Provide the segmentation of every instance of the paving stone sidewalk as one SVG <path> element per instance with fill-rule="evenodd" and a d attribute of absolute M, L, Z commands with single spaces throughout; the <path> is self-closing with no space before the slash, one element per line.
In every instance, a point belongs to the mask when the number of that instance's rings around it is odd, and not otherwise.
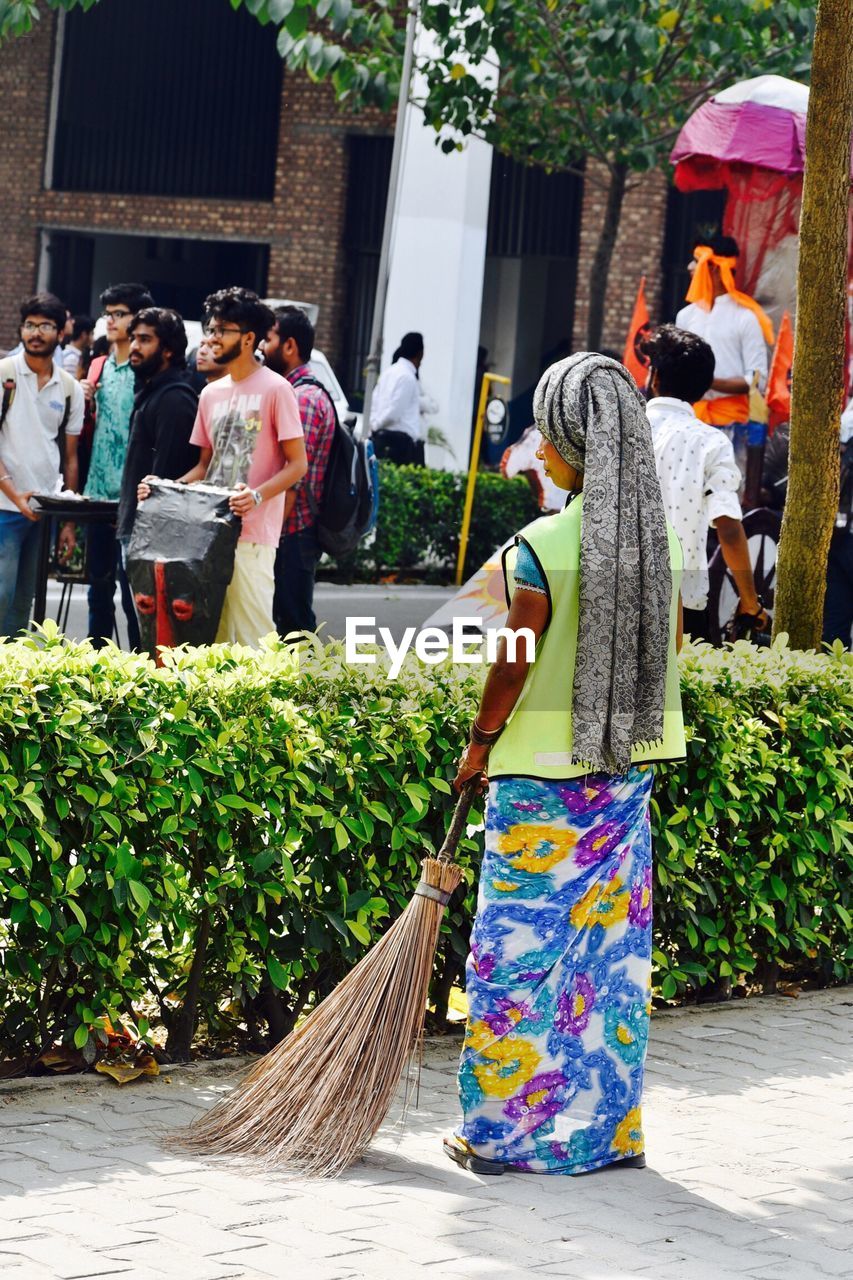
<path fill-rule="evenodd" d="M 626 1276 L 670 1280 L 802 1280 L 853 1276 L 853 988 L 789 998 L 768 998 L 654 1016 L 644 1113 L 650 1167 L 578 1178 L 509 1176 L 478 1179 L 446 1161 L 439 1143 L 455 1115 L 455 1042 L 436 1040 L 428 1045 L 417 1112 L 383 1130 L 367 1161 L 330 1184 L 176 1157 L 161 1150 L 159 1138 L 211 1104 L 230 1084 L 231 1070 L 203 1064 L 120 1089 L 102 1077 L 0 1085 L 0 1275 L 5 1280 L 68 1280 L 119 1275 L 127 1280 L 228 1280 L 269 1277 L 291 1280 L 513 1280 L 520 1276 L 610 1280 Z"/>

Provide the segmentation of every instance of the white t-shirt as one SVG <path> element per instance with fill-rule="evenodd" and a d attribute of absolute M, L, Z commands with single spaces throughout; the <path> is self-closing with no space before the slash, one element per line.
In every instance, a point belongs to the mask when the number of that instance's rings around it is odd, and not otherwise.
<path fill-rule="evenodd" d="M 64 369 L 76 378 L 80 367 L 82 356 L 82 352 L 70 342 L 63 350 L 62 355 L 62 361 Z"/>
<path fill-rule="evenodd" d="M 0 474 L 10 474 L 18 492 L 54 493 L 60 485 L 60 464 L 58 435 L 65 409 L 66 388 L 55 365 L 49 381 L 39 391 L 37 375 L 28 367 L 23 353 L 14 357 L 16 390 L 0 434 Z M 73 382 L 70 413 L 66 429 L 67 435 L 79 435 L 83 427 L 84 397 L 79 383 Z M 17 511 L 16 507 L 5 494 L 0 493 L 0 510 Z"/>
<path fill-rule="evenodd" d="M 705 310 L 697 304 L 690 304 L 681 309 L 676 316 L 676 325 L 701 337 L 711 346 L 715 357 L 715 378 L 742 378 L 751 386 L 754 371 L 759 371 L 759 389 L 763 392 L 768 372 L 767 348 L 759 321 L 754 313 L 725 294 L 716 298 L 710 311 Z M 729 394 L 709 389 L 704 398 L 710 400 Z"/>
<path fill-rule="evenodd" d="M 680 539 L 684 556 L 684 571 L 681 588 L 684 607 L 699 610 L 706 608 L 708 594 L 707 549 L 708 530 L 721 515 L 740 520 L 742 515 L 738 494 L 741 477 L 731 442 L 721 430 L 699 421 L 688 402 L 669 397 L 655 397 L 646 404 L 666 516 Z"/>
<path fill-rule="evenodd" d="M 370 424 L 371 432 L 385 429 L 405 432 L 416 441 L 422 440 L 420 409 L 420 385 L 414 364 L 405 357 L 401 357 L 386 369 L 377 382 L 371 406 Z"/>

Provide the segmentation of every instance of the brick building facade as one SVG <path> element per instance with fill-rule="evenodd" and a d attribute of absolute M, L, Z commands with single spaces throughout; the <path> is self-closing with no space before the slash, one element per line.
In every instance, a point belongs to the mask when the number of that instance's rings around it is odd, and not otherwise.
<path fill-rule="evenodd" d="M 348 180 L 348 138 L 353 134 L 389 135 L 394 123 L 369 110 L 355 115 L 337 108 L 330 87 L 313 85 L 304 76 L 284 74 L 272 201 L 201 199 L 52 190 L 46 184 L 58 17 L 46 15 L 33 34 L 10 41 L 0 53 L 0 97 L 6 106 L 6 118 L 0 141 L 0 217 L 4 243 L 0 266 L 0 346 L 16 341 L 16 303 L 38 283 L 41 232 L 46 228 L 241 242 L 258 240 L 270 246 L 266 294 L 304 298 L 319 302 L 318 343 L 335 358 L 340 356 L 346 285 L 343 246 Z M 211 288 L 227 282 L 215 279 Z"/>
<path fill-rule="evenodd" d="M 0 91 L 5 108 L 0 147 L 0 214 L 4 241 L 0 269 L 0 348 L 15 341 L 16 301 L 47 278 L 43 233 L 53 231 L 209 240 L 221 245 L 255 242 L 268 247 L 266 295 L 305 298 L 319 303 L 318 343 L 336 364 L 343 360 L 347 342 L 349 281 L 353 273 L 346 242 L 348 191 L 359 178 L 351 163 L 353 135 L 390 136 L 393 121 L 374 112 L 353 113 L 336 105 L 330 87 L 311 84 L 304 76 L 284 72 L 273 191 L 271 200 L 194 198 L 60 190 L 51 188 L 51 118 L 55 112 L 58 74 L 57 35 L 61 19 L 47 14 L 32 34 L 9 42 L 0 54 Z M 626 197 L 607 296 L 604 345 L 622 349 L 640 274 L 646 274 L 650 312 L 658 315 L 669 182 L 663 173 L 653 173 L 635 182 Z M 572 337 L 574 346 L 583 345 L 589 302 L 589 273 L 606 197 L 602 186 L 587 179 L 582 185 Z M 210 288 L 227 281 L 212 279 Z"/>
<path fill-rule="evenodd" d="M 662 268 L 664 235 L 669 184 L 664 174 L 658 171 L 634 179 L 627 190 L 610 271 L 605 307 L 603 345 L 622 351 L 634 308 L 639 277 L 646 275 L 646 297 L 651 317 L 659 316 L 662 298 Z M 573 337 L 576 347 L 583 345 L 589 310 L 589 278 L 606 202 L 605 174 L 599 161 L 588 161 L 584 186 L 580 231 Z M 591 172 L 600 180 L 590 181 Z"/>

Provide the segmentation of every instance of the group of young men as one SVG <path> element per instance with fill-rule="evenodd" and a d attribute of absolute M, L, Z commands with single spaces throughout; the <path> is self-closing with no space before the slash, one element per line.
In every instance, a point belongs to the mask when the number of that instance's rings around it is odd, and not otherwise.
<path fill-rule="evenodd" d="M 315 333 L 306 313 L 292 306 L 273 312 L 250 290 L 237 287 L 214 292 L 205 300 L 204 338 L 195 354 L 195 375 L 205 383 L 199 395 L 186 369 L 187 336 L 180 315 L 157 305 L 141 284 L 119 284 L 101 294 L 110 353 L 92 361 L 82 382 L 71 375 L 72 359 L 59 358 L 59 343 L 69 321 L 65 306 L 51 294 L 38 294 L 21 304 L 21 348 L 0 363 L 0 635 L 12 636 L 27 627 L 34 594 L 39 542 L 39 515 L 32 498 L 64 488 L 118 503 L 116 522 L 88 525 L 89 636 L 99 646 L 115 633 L 114 590 L 119 581 L 130 647 L 139 648 L 139 626 L 124 566 L 138 503 L 147 497 L 149 478 L 207 482 L 231 490 L 230 507 L 241 519 L 241 532 L 217 639 L 252 644 L 276 628 L 281 636 L 316 629 L 313 596 L 320 547 L 315 526 L 336 425 L 335 405 L 309 368 Z M 769 618 L 755 587 L 738 495 L 743 480 L 725 427 L 747 419 L 749 385 L 767 380 L 767 318 L 754 301 L 734 287 L 738 246 L 728 238 L 696 247 L 688 303 L 673 325 L 659 326 L 643 344 L 650 366 L 647 407 L 665 506 L 685 549 L 685 631 L 700 638 L 708 634 L 707 534 L 713 526 L 738 593 L 740 617 L 753 633 L 768 629 Z M 418 368 L 424 352 L 421 334 L 408 334 L 377 388 L 372 424 L 389 457 L 410 463 L 418 426 Z M 849 644 L 853 613 L 853 588 L 845 559 L 842 588 L 829 591 L 830 631 Z M 70 523 L 59 532 L 59 555 L 71 554 L 77 533 Z M 81 317 L 75 351 L 79 358 L 92 322 Z M 849 520 L 843 537 L 853 540 Z"/>
<path fill-rule="evenodd" d="M 89 636 L 99 646 L 115 632 L 113 596 L 119 580 L 130 648 L 139 646 L 139 627 L 124 565 L 138 504 L 146 498 L 151 477 L 189 482 L 202 480 L 231 490 L 230 507 L 241 519 L 241 531 L 217 639 L 253 645 L 276 628 L 281 635 L 314 629 L 313 588 L 320 548 L 313 528 L 336 425 L 336 412 L 330 397 L 308 369 L 315 336 L 306 313 L 292 306 L 273 312 L 251 290 L 235 287 L 212 293 L 205 302 L 204 338 L 195 357 L 196 372 L 206 382 L 198 396 L 186 369 L 187 335 L 180 315 L 157 305 L 142 284 L 121 284 L 108 288 L 101 297 L 110 348 L 108 357 L 91 362 L 86 379 L 77 382 L 55 359 L 67 314 L 64 305 L 51 294 L 39 294 L 21 303 L 21 350 L 3 362 L 3 420 L 0 426 L 0 635 L 13 636 L 27 626 L 34 596 L 39 544 L 39 512 L 32 499 L 66 489 L 118 504 L 116 523 L 88 524 Z M 67 556 L 74 548 L 75 525 L 67 524 L 59 534 L 59 552 Z"/>

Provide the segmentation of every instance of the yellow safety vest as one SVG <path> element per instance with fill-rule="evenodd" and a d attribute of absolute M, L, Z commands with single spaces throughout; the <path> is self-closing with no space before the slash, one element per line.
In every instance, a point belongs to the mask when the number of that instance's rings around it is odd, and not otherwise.
<path fill-rule="evenodd" d="M 589 774 L 590 766 L 572 762 L 572 691 L 577 642 L 582 503 L 582 494 L 560 513 L 535 520 L 520 533 L 503 558 L 507 599 L 511 602 L 518 543 L 523 540 L 531 550 L 547 584 L 551 609 L 548 625 L 537 643 L 535 661 L 530 665 L 522 693 L 502 735 L 492 749 L 487 770 L 490 780 L 508 775 L 555 781 Z M 632 753 L 632 763 L 682 759 L 686 752 L 676 648 L 680 580 L 683 567 L 682 549 L 674 530 L 668 525 L 672 586 L 663 736 L 657 741 L 641 744 Z"/>

